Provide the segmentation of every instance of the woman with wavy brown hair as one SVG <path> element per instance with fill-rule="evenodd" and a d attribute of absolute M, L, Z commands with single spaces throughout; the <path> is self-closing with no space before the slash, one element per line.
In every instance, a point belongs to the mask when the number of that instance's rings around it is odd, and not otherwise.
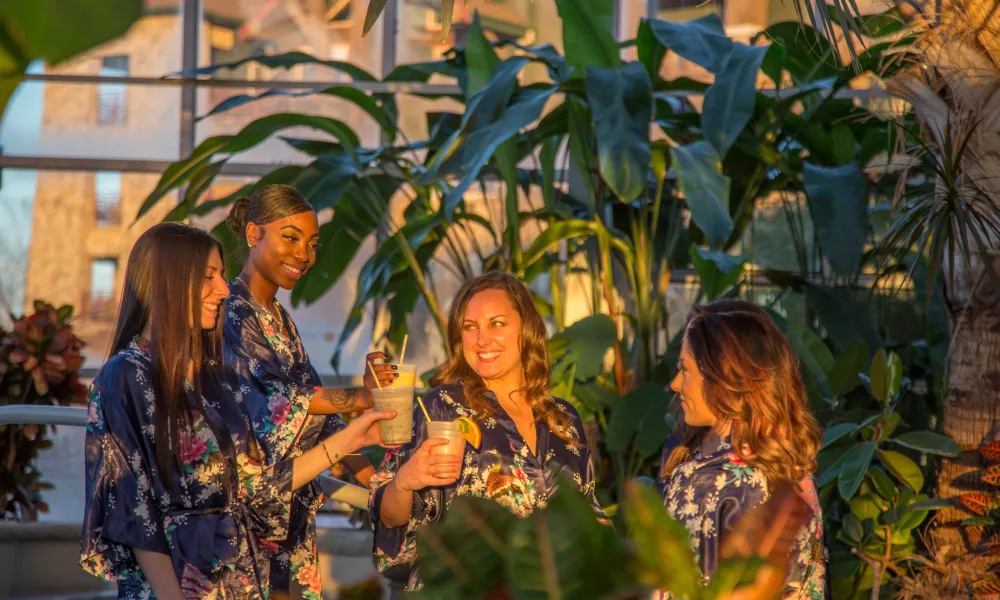
<path fill-rule="evenodd" d="M 544 323 L 526 286 L 510 274 L 494 272 L 471 279 L 460 289 L 450 309 L 447 334 L 449 357 L 430 380 L 434 388 L 422 398 L 432 421 L 469 420 L 482 435 L 478 445 L 466 444 L 463 458 L 435 453 L 446 441 L 429 437 L 426 419 L 415 414 L 412 442 L 389 454 L 372 480 L 371 516 L 375 524 L 375 552 L 379 570 L 397 584 L 406 584 L 411 590 L 421 585 L 413 564 L 416 557 L 416 531 L 441 519 L 455 496 L 487 497 L 523 518 L 545 504 L 555 491 L 558 475 L 568 476 L 591 501 L 597 518 L 607 519 L 595 498 L 594 463 L 583 436 L 582 420 L 570 404 L 549 394 L 550 369 Z"/>
<path fill-rule="evenodd" d="M 812 510 L 814 516 L 798 537 L 788 564 L 782 598 L 819 600 L 826 596 L 826 551 L 823 541 L 822 516 L 813 477 L 822 436 L 818 425 L 808 408 L 796 356 L 784 335 L 765 311 L 747 301 L 728 300 L 696 307 L 684 335 L 677 374 L 669 386 L 678 394 L 681 415 L 678 439 L 683 441 L 666 456 L 661 474 L 664 479 L 664 501 L 668 512 L 689 530 L 704 578 L 710 578 L 718 563 L 719 552 L 728 533 L 748 510 L 766 501 L 774 484 L 793 482 Z"/>

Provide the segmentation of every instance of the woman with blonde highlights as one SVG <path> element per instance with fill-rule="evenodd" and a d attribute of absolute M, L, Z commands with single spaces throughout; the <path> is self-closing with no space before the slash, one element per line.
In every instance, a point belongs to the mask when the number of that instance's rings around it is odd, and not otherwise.
<path fill-rule="evenodd" d="M 670 386 L 678 394 L 683 423 L 677 437 L 683 442 L 668 454 L 661 472 L 664 482 L 664 501 L 668 512 L 689 530 L 705 580 L 714 572 L 725 537 L 748 510 L 768 500 L 771 486 L 781 482 L 795 483 L 814 513 L 811 522 L 800 534 L 790 556 L 782 598 L 821 599 L 825 597 L 826 555 L 823 539 L 821 510 L 812 476 L 821 439 L 820 428 L 809 411 L 795 353 L 768 314 L 749 302 L 729 300 L 697 307 L 684 335 L 678 371 Z"/>
<path fill-rule="evenodd" d="M 488 497 L 522 519 L 546 504 L 556 490 L 559 474 L 568 478 L 590 499 L 597 518 L 607 519 L 595 498 L 594 465 L 583 435 L 581 418 L 570 404 L 549 394 L 549 365 L 545 327 L 526 286 L 510 274 L 492 273 L 470 280 L 461 288 L 450 309 L 447 336 L 449 356 L 430 382 L 435 387 L 422 399 L 432 421 L 451 421 L 463 417 L 474 422 L 482 434 L 478 448 L 467 443 L 463 458 L 432 452 L 446 441 L 429 437 L 426 419 L 414 415 L 413 441 L 388 456 L 372 480 L 371 514 L 375 525 L 375 553 L 379 569 L 394 582 L 414 589 L 421 583 L 413 564 L 416 557 L 416 531 L 441 519 L 455 496 Z"/>

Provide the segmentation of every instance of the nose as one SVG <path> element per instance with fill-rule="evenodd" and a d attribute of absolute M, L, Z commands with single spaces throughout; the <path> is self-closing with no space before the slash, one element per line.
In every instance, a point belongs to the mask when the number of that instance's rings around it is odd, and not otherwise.
<path fill-rule="evenodd" d="M 477 329 L 476 340 L 476 345 L 480 347 L 485 347 L 489 344 L 489 339 L 482 329 Z"/>
<path fill-rule="evenodd" d="M 306 263 L 308 260 L 309 254 L 305 245 L 301 244 L 295 247 L 294 254 L 294 258 L 302 263 Z"/>
<path fill-rule="evenodd" d="M 679 393 L 681 392 L 681 375 L 679 371 L 671 381 L 669 386 L 672 391 Z"/>
<path fill-rule="evenodd" d="M 221 283 L 220 289 L 218 290 L 220 294 L 224 297 L 228 296 L 230 293 L 230 289 L 227 283 L 223 280 Z"/>

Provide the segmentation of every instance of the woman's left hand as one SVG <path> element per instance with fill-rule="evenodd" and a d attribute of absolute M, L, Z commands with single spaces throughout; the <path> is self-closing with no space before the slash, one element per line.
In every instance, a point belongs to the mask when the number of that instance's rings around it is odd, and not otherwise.
<path fill-rule="evenodd" d="M 378 376 L 379 384 L 383 387 L 390 385 L 399 377 L 395 365 L 380 363 L 376 365 L 375 360 L 387 360 L 388 356 L 382 352 L 373 352 L 366 355 L 366 363 L 364 366 L 364 387 L 370 391 L 379 387 L 375 382 L 375 378 L 372 375 L 369 364 L 373 366 Z"/>
<path fill-rule="evenodd" d="M 396 411 L 378 411 L 370 409 L 353 419 L 342 432 L 345 436 L 349 452 L 353 453 L 365 447 L 377 445 L 391 449 L 399 447 L 399 445 L 387 445 L 382 443 L 380 428 L 377 422 L 384 419 L 390 419 L 396 416 Z"/>

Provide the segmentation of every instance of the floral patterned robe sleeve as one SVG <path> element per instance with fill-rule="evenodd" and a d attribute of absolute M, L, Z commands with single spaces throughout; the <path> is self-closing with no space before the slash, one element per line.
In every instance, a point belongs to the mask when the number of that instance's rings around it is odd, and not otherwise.
<path fill-rule="evenodd" d="M 136 405 L 133 388 L 135 375 L 123 359 L 115 357 L 103 367 L 89 390 L 88 419 L 85 442 L 86 484 L 85 508 L 81 546 L 81 564 L 84 570 L 103 579 L 140 581 L 144 578 L 132 548 L 171 555 L 163 525 L 164 520 L 155 495 L 152 474 L 140 440 L 140 423 L 131 409 Z"/>
<path fill-rule="evenodd" d="M 224 327 L 226 365 L 234 369 L 244 385 L 250 387 L 243 395 L 244 403 L 248 411 L 253 429 L 265 452 L 269 463 L 286 458 L 309 421 L 308 409 L 317 386 L 304 384 L 302 377 L 295 377 L 290 371 L 289 361 L 283 361 L 269 342 L 269 336 L 276 336 L 276 332 L 269 332 L 257 317 L 252 307 L 242 301 L 228 301 Z M 324 433 L 331 433 L 344 426 L 343 420 L 336 414 L 326 418 Z"/>
<path fill-rule="evenodd" d="M 426 419 L 415 411 L 412 440 L 403 446 L 388 453 L 369 484 L 372 490 L 369 502 L 370 515 L 375 526 L 374 548 L 378 570 L 391 580 L 405 583 L 410 577 L 410 566 L 416 557 L 416 532 L 440 519 L 447 501 L 454 495 L 457 483 L 447 487 L 430 487 L 414 492 L 410 519 L 407 525 L 391 528 L 380 523 L 379 509 L 388 484 L 394 479 L 400 468 L 427 438 Z M 429 394 L 422 399 L 433 420 L 451 420 L 455 418 L 444 404 Z"/>

